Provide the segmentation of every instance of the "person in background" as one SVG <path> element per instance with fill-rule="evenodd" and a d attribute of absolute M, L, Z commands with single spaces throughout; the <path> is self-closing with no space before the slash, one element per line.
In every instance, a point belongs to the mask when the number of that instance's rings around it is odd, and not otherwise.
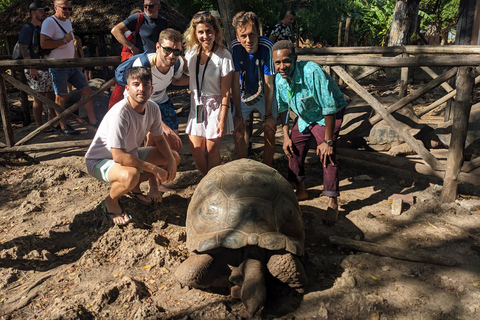
<path fill-rule="evenodd" d="M 94 38 L 90 36 L 90 37 L 86 38 L 85 44 L 82 49 L 84 54 L 85 59 L 86 58 L 93 57 L 99 57 L 99 51 Z M 84 73 L 87 81 L 93 79 L 93 73 L 95 69 L 95 67 L 85 67 L 84 69 Z"/>
<path fill-rule="evenodd" d="M 53 49 L 47 57 L 49 59 L 73 59 L 75 54 L 75 49 L 73 41 L 74 37 L 71 21 L 69 19 L 72 12 L 72 7 L 70 1 L 66 0 L 54 0 L 54 6 L 55 14 L 47 18 L 42 24 L 40 39 L 41 46 L 45 49 Z M 56 96 L 54 101 L 64 109 L 68 92 L 66 83 L 70 83 L 81 91 L 82 97 L 91 93 L 91 89 L 86 80 L 84 75 L 78 67 L 71 67 L 67 68 L 50 68 L 49 71 L 52 76 L 53 84 Z M 93 108 L 93 104 L 90 99 L 84 106 L 87 113 L 90 124 L 94 126 L 99 126 Z M 61 133 L 67 135 L 75 135 L 80 133 L 65 122 L 66 121 L 63 117 L 60 121 Z M 57 115 L 61 113 L 56 111 Z"/>
<path fill-rule="evenodd" d="M 289 178 L 295 180 L 297 186 L 296 193 L 298 200 L 304 200 L 308 198 L 305 182 L 305 159 L 311 142 L 314 138 L 317 146 L 316 150 L 323 165 L 323 195 L 328 197 L 328 206 L 325 217 L 323 219 L 326 224 L 334 224 L 338 218 L 338 209 L 339 183 L 338 166 L 336 158 L 336 144 L 345 110 L 346 102 L 343 94 L 332 77 L 325 72 L 322 67 L 315 63 L 308 61 L 298 61 L 293 43 L 287 40 L 276 42 L 272 49 L 273 61 L 277 72 L 275 81 L 278 106 L 284 137 L 283 149 L 289 160 Z M 289 110 L 297 115 L 290 134 L 289 132 L 288 115 Z"/>
<path fill-rule="evenodd" d="M 190 76 L 191 106 L 186 131 L 189 137 L 190 149 L 196 165 L 204 176 L 212 168 L 221 164 L 220 149 L 221 142 L 224 135 L 231 133 L 233 129 L 233 122 L 230 110 L 230 93 L 234 68 L 230 52 L 223 45 L 224 38 L 219 20 L 210 13 L 205 11 L 195 14 L 184 34 L 185 43 L 187 51 L 186 56 Z"/>
<path fill-rule="evenodd" d="M 49 9 L 44 7 L 42 3 L 33 2 L 29 5 L 29 9 L 31 16 L 30 22 L 23 25 L 20 31 L 18 43 L 20 53 L 23 59 L 40 59 L 39 52 L 41 48 L 38 47 L 40 38 L 33 42 L 33 38 L 36 34 L 40 35 L 41 24 L 46 18 L 46 13 Z M 27 81 L 31 89 L 36 91 L 53 101 L 55 97 L 51 75 L 47 70 L 40 70 L 32 68 L 24 70 Z M 37 128 L 42 125 L 43 102 L 34 96 L 33 107 L 32 106 L 35 123 Z M 54 109 L 49 107 L 49 119 L 53 117 Z M 46 131 L 53 131 L 53 127 L 45 130 Z M 37 46 L 36 48 L 34 42 L 36 42 Z"/>
<path fill-rule="evenodd" d="M 282 21 L 278 22 L 274 27 L 269 37 L 273 42 L 284 40 L 289 40 L 293 42 L 293 40 L 291 26 L 294 22 L 296 15 L 295 11 L 291 10 L 287 11 Z"/>
<path fill-rule="evenodd" d="M 84 58 L 83 48 L 82 42 L 79 36 L 76 35 L 74 38 L 74 42 L 75 52 L 74 58 Z M 73 88 L 71 84 L 69 83 L 68 82 L 67 89 L 69 93 L 73 91 Z M 83 68 L 79 66 L 80 70 L 83 70 Z M 86 79 L 87 81 L 89 80 L 87 79 Z"/>
<path fill-rule="evenodd" d="M 112 35 L 123 45 L 130 49 L 133 54 L 134 55 L 145 52 L 152 53 L 156 51 L 156 44 L 161 31 L 167 28 L 167 20 L 158 14 L 161 7 L 160 0 L 144 0 L 144 18 L 138 34 L 135 37 L 135 43 L 130 42 L 126 37 L 125 32 L 129 31 L 134 32 L 138 18 L 138 12 L 132 15 L 122 22 L 118 23 L 111 31 Z"/>

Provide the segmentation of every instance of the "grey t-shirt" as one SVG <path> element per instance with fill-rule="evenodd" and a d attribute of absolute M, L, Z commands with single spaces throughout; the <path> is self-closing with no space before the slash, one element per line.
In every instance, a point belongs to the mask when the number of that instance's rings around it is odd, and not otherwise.
<path fill-rule="evenodd" d="M 160 110 L 154 102 L 148 100 L 147 102 L 144 114 L 140 114 L 133 109 L 127 99 L 127 97 L 113 106 L 107 113 L 103 119 L 91 144 L 85 156 L 87 168 L 88 172 L 92 174 L 95 166 L 98 162 L 104 159 L 112 159 L 111 148 L 123 149 L 128 153 L 138 157 L 138 149 L 141 145 L 147 133 L 151 132 L 155 137 L 163 134 L 161 115 Z"/>

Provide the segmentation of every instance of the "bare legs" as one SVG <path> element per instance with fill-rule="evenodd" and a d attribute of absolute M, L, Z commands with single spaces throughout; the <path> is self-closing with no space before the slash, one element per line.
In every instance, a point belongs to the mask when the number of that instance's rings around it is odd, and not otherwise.
<path fill-rule="evenodd" d="M 204 175 L 206 175 L 210 169 L 216 166 L 221 164 L 220 149 L 221 142 L 221 138 L 213 139 L 210 140 L 200 136 L 189 135 L 189 141 L 190 149 L 196 165 L 200 172 Z"/>
<path fill-rule="evenodd" d="M 43 106 L 43 102 L 37 98 L 34 97 L 33 106 L 32 104 L 33 113 L 36 125 L 37 128 L 41 126 L 43 123 L 42 118 Z M 52 92 L 48 92 L 42 93 L 41 94 L 45 96 L 49 99 L 53 101 L 55 97 L 53 90 Z M 53 108 L 49 107 L 48 106 L 49 112 L 49 120 L 53 118 L 54 110 Z"/>
<path fill-rule="evenodd" d="M 250 114 L 249 119 L 244 121 L 240 124 L 236 125 L 234 133 L 234 141 L 238 159 L 239 158 L 248 158 L 248 147 L 250 143 L 250 137 L 251 137 L 253 128 L 252 123 L 252 114 Z M 273 160 L 275 149 L 275 131 L 268 126 L 263 124 L 264 134 L 264 164 L 271 166 L 273 162 Z M 239 120 L 234 119 L 235 122 Z"/>
<path fill-rule="evenodd" d="M 116 162 L 111 168 L 108 174 L 108 179 L 111 183 L 111 186 L 109 194 L 104 201 L 108 212 L 112 214 L 112 218 L 115 223 L 124 225 L 123 224 L 129 223 L 130 219 L 127 215 L 122 216 L 123 213 L 118 201 L 120 197 L 131 191 L 140 191 L 140 183 L 150 178 L 152 174 L 148 172 L 142 173 L 135 167 L 122 166 Z M 146 162 L 152 163 L 160 167 L 164 167 L 168 162 L 156 148 L 152 148 L 145 159 Z M 150 191 L 158 190 L 155 179 L 153 179 L 155 182 L 150 184 Z M 180 158 L 177 152 L 172 151 L 178 165 Z"/>

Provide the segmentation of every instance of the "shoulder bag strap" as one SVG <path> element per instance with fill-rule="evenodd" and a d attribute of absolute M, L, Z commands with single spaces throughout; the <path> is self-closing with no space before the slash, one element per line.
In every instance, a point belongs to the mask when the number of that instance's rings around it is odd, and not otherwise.
<path fill-rule="evenodd" d="M 58 21 L 52 16 L 53 21 L 54 20 L 64 33 L 64 34 L 68 34 L 67 33 L 64 28 L 60 25 Z"/>

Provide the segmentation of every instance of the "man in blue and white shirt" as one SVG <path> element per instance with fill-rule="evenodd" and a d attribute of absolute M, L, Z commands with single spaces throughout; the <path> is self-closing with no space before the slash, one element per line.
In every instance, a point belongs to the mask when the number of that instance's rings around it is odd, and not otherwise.
<path fill-rule="evenodd" d="M 294 178 L 297 185 L 296 195 L 299 200 L 304 200 L 309 197 L 305 186 L 304 162 L 312 139 L 316 140 L 317 152 L 323 165 L 323 179 L 324 185 L 322 195 L 329 197 L 327 213 L 323 220 L 328 224 L 334 224 L 338 218 L 338 209 L 339 183 L 338 168 L 336 158 L 336 147 L 335 143 L 338 137 L 346 104 L 345 98 L 332 77 L 325 72 L 322 67 L 315 63 L 308 61 L 298 61 L 293 44 L 287 40 L 276 42 L 272 49 L 273 61 L 277 72 L 275 81 L 278 106 L 284 137 L 283 150 L 289 158 L 289 177 Z M 289 109 L 297 115 L 290 135 L 287 119 Z"/>
<path fill-rule="evenodd" d="M 264 163 L 268 165 L 272 164 L 274 155 L 277 109 L 274 96 L 274 69 L 271 58 L 271 50 L 273 42 L 266 37 L 259 35 L 259 21 L 255 13 L 242 11 L 235 15 L 232 23 L 236 31 L 237 38 L 231 42 L 231 51 L 235 69 L 232 85 L 232 96 L 235 109 L 234 124 L 234 139 L 238 158 L 246 158 L 248 154 L 247 146 L 252 132 L 247 132 L 246 127 L 250 127 L 251 121 L 251 114 L 256 110 L 261 113 L 265 140 Z"/>

